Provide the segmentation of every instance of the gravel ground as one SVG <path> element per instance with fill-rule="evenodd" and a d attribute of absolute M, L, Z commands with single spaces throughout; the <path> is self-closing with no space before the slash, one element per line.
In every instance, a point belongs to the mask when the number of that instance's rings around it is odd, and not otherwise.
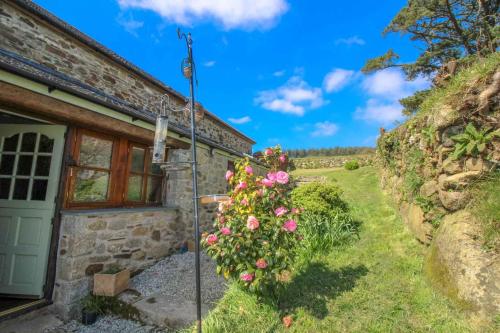
<path fill-rule="evenodd" d="M 194 269 L 195 255 L 191 252 L 180 254 L 175 254 L 160 261 L 131 279 L 130 288 L 136 290 L 141 293 L 143 297 L 160 294 L 170 296 L 173 303 L 177 300 L 195 300 L 195 284 Z M 98 333 L 102 332 L 109 333 L 145 333 L 162 332 L 151 326 L 146 326 L 134 321 L 121 319 L 114 316 L 101 316 L 94 325 L 86 326 L 74 320 L 67 323 L 61 326 L 46 330 L 42 333 Z M 201 264 L 202 297 L 203 303 L 210 304 L 215 302 L 222 297 L 226 288 L 225 280 L 221 277 L 216 275 L 216 266 L 214 261 L 209 258 L 206 254 L 202 253 L 200 258 Z"/>

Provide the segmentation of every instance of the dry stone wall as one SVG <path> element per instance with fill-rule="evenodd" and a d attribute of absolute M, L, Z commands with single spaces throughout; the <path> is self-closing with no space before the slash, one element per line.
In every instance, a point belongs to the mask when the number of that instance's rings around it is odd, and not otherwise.
<path fill-rule="evenodd" d="M 394 130 L 385 133 L 378 139 L 377 160 L 382 167 L 381 176 L 382 186 L 394 199 L 409 230 L 419 241 L 430 246 L 426 262 L 426 272 L 437 287 L 460 303 L 482 315 L 500 313 L 500 255 L 496 249 L 487 251 L 483 249 L 480 223 L 470 214 L 468 204 L 471 198 L 471 186 L 495 172 L 500 172 L 500 136 L 494 136 L 485 142 L 483 151 L 466 151 L 462 154 L 456 154 L 458 145 L 456 135 L 466 133 L 466 128 L 472 124 L 477 131 L 489 128 L 490 133 L 500 128 L 500 101 L 498 93 L 500 89 L 500 70 L 498 64 L 487 76 L 467 81 L 462 93 L 455 92 L 456 97 L 443 97 L 435 102 L 435 107 L 426 114 L 419 114 Z M 479 113 L 477 108 L 482 104 L 482 92 L 496 89 L 497 93 L 489 96 L 488 107 Z M 466 104 L 457 104 L 457 100 L 467 101 Z"/>

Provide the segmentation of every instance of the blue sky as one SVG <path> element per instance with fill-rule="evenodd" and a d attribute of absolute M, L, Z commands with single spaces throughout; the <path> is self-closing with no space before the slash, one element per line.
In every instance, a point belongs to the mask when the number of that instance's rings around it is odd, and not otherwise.
<path fill-rule="evenodd" d="M 407 83 L 399 70 L 392 69 L 365 76 L 359 72 L 367 58 L 380 55 L 392 47 L 401 57 L 401 62 L 412 61 L 418 54 L 418 48 L 405 37 L 397 35 L 381 36 L 382 30 L 406 2 L 402 0 L 378 1 L 222 0 L 91 0 L 69 1 L 35 0 L 39 4 L 180 92 L 188 95 L 188 84 L 180 72 L 180 61 L 185 55 L 185 45 L 177 39 L 176 27 L 192 33 L 199 80 L 197 99 L 209 110 L 257 141 L 256 149 L 277 144 L 290 148 L 373 145 L 381 126 L 389 128 L 402 119 L 398 99 L 426 86 L 426 81 L 422 79 Z"/>

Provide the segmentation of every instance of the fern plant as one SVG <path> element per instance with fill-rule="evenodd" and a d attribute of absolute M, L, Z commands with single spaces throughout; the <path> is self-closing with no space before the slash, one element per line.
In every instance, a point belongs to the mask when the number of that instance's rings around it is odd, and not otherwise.
<path fill-rule="evenodd" d="M 493 131 L 491 128 L 486 128 L 478 131 L 472 123 L 469 123 L 466 127 L 464 133 L 459 134 L 450 138 L 456 143 L 455 148 L 451 156 L 455 159 L 458 159 L 465 155 L 470 156 L 477 156 L 484 152 L 486 148 L 488 143 L 496 136 L 500 137 L 500 131 L 498 130 Z"/>

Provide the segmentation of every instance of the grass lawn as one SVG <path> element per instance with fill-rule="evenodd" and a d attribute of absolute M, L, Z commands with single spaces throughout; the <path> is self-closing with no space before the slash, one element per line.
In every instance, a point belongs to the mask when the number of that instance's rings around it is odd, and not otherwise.
<path fill-rule="evenodd" d="M 272 304 L 258 303 L 255 297 L 232 286 L 214 310 L 210 312 L 204 320 L 204 332 L 421 332 L 478 332 L 469 326 L 466 316 L 430 287 L 422 274 L 423 254 L 425 247 L 416 242 L 408 233 L 397 214 L 379 188 L 376 170 L 370 166 L 351 171 L 342 169 L 298 170 L 296 174 L 324 175 L 343 189 L 357 219 L 362 221 L 360 238 L 348 246 L 337 249 L 326 255 L 313 258 L 296 272 L 291 282 L 287 285 L 279 308 Z M 280 319 L 287 314 L 293 315 L 294 322 L 290 328 L 285 329 Z"/>

